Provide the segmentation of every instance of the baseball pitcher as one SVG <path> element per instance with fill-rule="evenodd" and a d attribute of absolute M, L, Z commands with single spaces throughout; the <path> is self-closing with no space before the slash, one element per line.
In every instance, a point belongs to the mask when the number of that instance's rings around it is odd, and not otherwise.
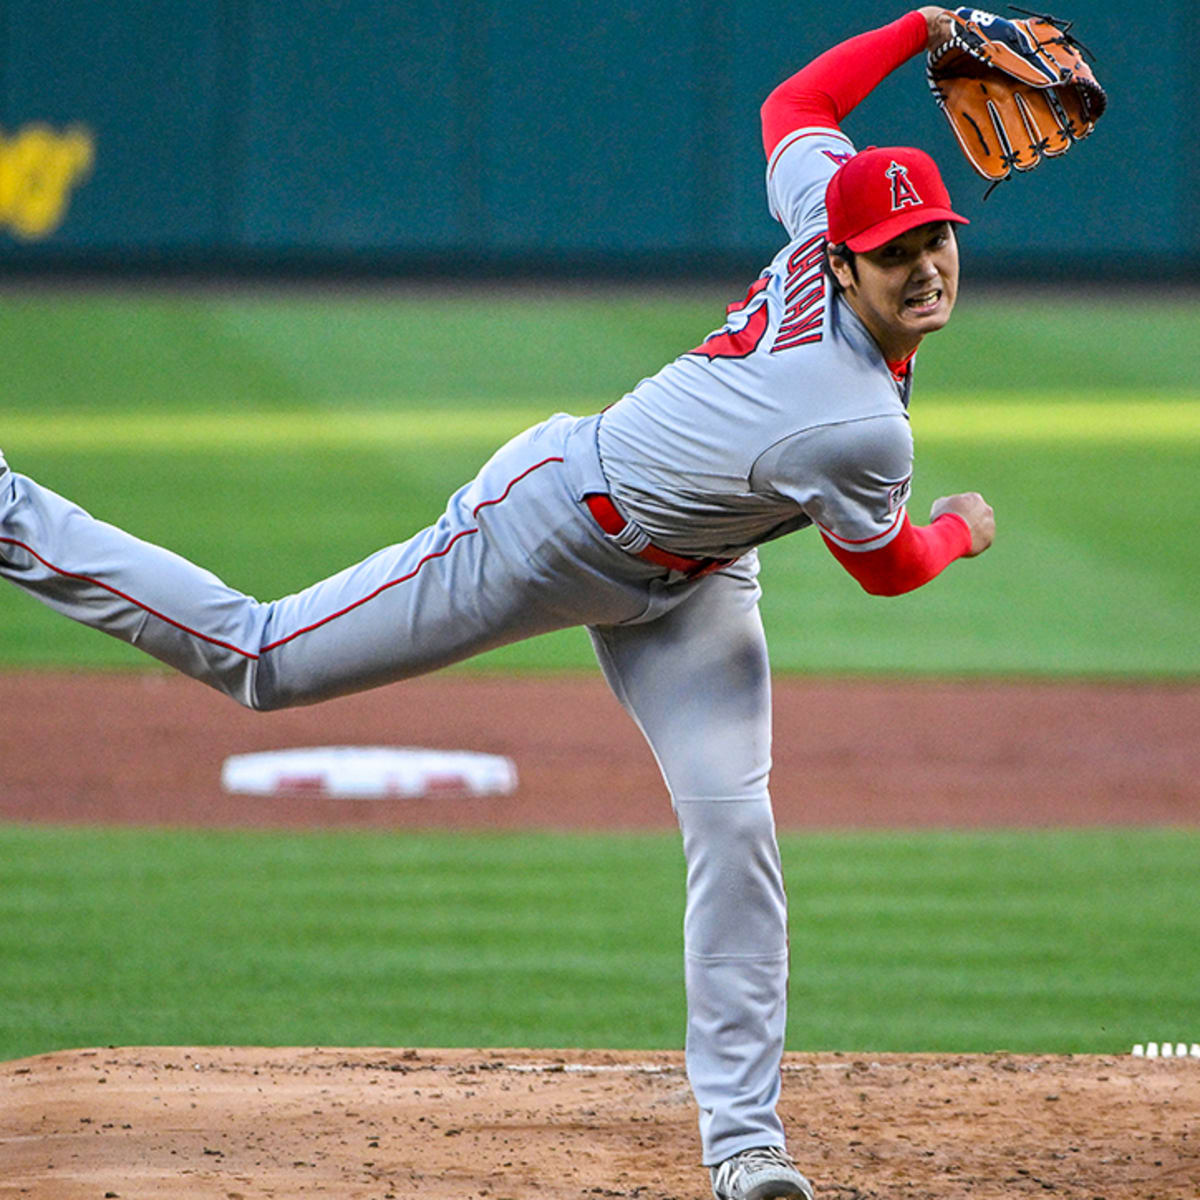
<path fill-rule="evenodd" d="M 771 735 L 768 655 L 759 614 L 758 544 L 809 527 L 867 592 L 891 596 L 925 585 L 956 559 L 981 554 L 994 539 L 993 513 L 978 493 L 937 499 L 928 524 L 914 523 L 907 510 L 914 459 L 909 410 L 916 350 L 953 312 L 959 284 L 957 229 L 963 225 L 931 157 L 910 146 L 856 148 L 841 127 L 844 118 L 889 73 L 922 51 L 941 51 L 967 18 L 928 6 L 838 45 L 774 89 L 761 109 L 768 200 L 788 239 L 716 331 L 598 415 L 554 415 L 504 445 L 449 502 L 437 523 L 302 591 L 267 604 L 247 597 L 186 560 L 105 524 L 0 462 L 0 574 L 69 617 L 126 641 L 255 710 L 303 704 L 416 676 L 505 643 L 575 624 L 588 627 L 604 677 L 645 736 L 661 768 L 682 833 L 687 866 L 685 933 L 686 1062 L 697 1105 L 703 1154 L 717 1200 L 813 1199 L 811 1187 L 788 1155 L 777 1110 L 789 964 L 785 898 L 768 787 Z"/>

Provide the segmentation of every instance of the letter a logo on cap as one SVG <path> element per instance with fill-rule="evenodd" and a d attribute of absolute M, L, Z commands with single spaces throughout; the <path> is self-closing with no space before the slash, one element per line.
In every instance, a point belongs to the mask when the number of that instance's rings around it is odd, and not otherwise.
<path fill-rule="evenodd" d="M 843 244 L 857 253 L 876 249 L 891 239 L 920 225 L 941 221 L 966 223 L 966 219 L 954 212 L 947 189 L 931 156 L 916 147 L 867 147 L 838 168 L 828 182 L 825 193 L 829 241 L 834 245 Z"/>
<path fill-rule="evenodd" d="M 924 202 L 908 178 L 908 168 L 893 160 L 886 172 L 891 181 L 891 212 L 897 212 L 907 207 L 920 207 Z"/>

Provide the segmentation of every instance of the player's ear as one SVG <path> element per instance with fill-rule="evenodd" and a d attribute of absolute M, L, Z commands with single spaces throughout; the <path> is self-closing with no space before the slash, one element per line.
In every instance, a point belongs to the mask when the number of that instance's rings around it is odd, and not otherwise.
<path fill-rule="evenodd" d="M 843 244 L 827 244 L 826 249 L 826 271 L 838 292 L 842 292 L 858 282 L 857 268 L 855 262 L 855 253 Z"/>

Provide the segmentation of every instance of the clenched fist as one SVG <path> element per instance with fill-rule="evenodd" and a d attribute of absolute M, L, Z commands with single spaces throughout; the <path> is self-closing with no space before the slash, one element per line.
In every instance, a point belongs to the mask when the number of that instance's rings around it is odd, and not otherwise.
<path fill-rule="evenodd" d="M 972 557 L 979 555 L 992 544 L 995 534 L 994 512 L 980 494 L 972 492 L 943 497 L 935 500 L 931 508 L 931 521 L 946 513 L 955 513 L 966 521 L 971 533 L 971 547 L 965 556 Z"/>

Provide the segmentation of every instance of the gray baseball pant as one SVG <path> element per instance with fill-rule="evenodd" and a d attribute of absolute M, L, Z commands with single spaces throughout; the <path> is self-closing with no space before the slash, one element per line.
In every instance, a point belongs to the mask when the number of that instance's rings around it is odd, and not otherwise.
<path fill-rule="evenodd" d="M 507 443 L 453 496 L 436 524 L 299 593 L 268 604 L 255 601 L 184 559 L 95 519 L 68 501 L 15 473 L 0 474 L 0 574 L 59 612 L 119 638 L 257 710 L 304 704 L 416 676 L 497 646 L 559 628 L 586 624 L 609 686 L 646 736 L 661 769 L 682 831 L 688 872 L 684 931 L 688 1073 L 698 1103 L 705 1164 L 715 1164 L 747 1147 L 784 1144 L 776 1109 L 785 1029 L 787 973 L 786 905 L 769 796 L 770 684 L 753 553 L 721 571 L 692 581 L 631 556 L 597 525 L 581 501 L 587 493 L 608 491 L 594 443 L 597 419 L 558 414 Z"/>

